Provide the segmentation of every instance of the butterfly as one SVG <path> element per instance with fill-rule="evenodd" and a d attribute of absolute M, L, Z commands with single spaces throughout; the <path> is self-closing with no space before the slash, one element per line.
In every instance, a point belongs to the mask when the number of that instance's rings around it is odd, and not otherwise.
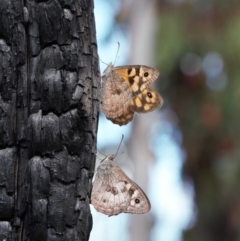
<path fill-rule="evenodd" d="M 113 161 L 115 156 L 111 155 L 102 160 L 100 164 L 97 169 L 95 178 L 93 184 L 91 195 L 91 202 L 97 211 L 110 216 L 114 215 L 118 215 L 120 213 L 126 213 L 141 214 L 145 213 L 149 211 L 151 207 L 150 201 L 142 189 L 123 172 Z"/>
<path fill-rule="evenodd" d="M 134 113 L 144 113 L 149 112 L 161 107 L 163 103 L 163 99 L 156 91 L 152 89 L 149 85 L 157 79 L 159 75 L 159 71 L 151 67 L 146 66 L 142 65 L 133 65 L 114 67 L 111 62 L 103 73 L 102 78 L 101 101 L 101 108 L 107 119 L 111 120 L 112 122 L 121 126 L 126 124 L 132 120 L 134 116 Z"/>

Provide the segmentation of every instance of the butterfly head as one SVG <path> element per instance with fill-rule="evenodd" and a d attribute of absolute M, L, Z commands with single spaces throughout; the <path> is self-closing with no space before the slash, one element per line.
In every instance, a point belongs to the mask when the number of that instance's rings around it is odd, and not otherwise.
<path fill-rule="evenodd" d="M 107 63 L 107 66 L 102 75 L 102 77 L 104 77 L 110 75 L 112 70 L 114 67 L 111 61 L 108 65 Z"/>
<path fill-rule="evenodd" d="M 111 156 L 107 156 L 103 159 L 102 159 L 100 163 L 104 162 L 105 161 L 113 161 L 115 157 L 115 155 L 109 155 Z"/>
<path fill-rule="evenodd" d="M 120 143 L 116 152 L 116 154 L 105 157 L 101 162 L 102 163 L 104 161 L 113 161 L 114 159 L 117 155 L 119 150 L 124 137 L 124 136 L 123 134 L 120 142 Z"/>
<path fill-rule="evenodd" d="M 112 155 L 107 157 L 109 161 L 110 160 L 113 161 L 115 157 L 115 155 Z"/>

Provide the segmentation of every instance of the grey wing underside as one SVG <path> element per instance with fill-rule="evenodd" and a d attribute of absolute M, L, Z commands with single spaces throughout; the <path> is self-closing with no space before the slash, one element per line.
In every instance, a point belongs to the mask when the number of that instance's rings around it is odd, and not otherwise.
<path fill-rule="evenodd" d="M 132 97 L 132 93 L 131 90 L 128 85 L 117 72 L 111 71 L 109 75 L 106 75 L 102 77 L 101 102 L 101 108 L 107 118 L 115 118 L 123 114 L 123 113 L 127 108 L 129 105 L 130 101 Z"/>
<path fill-rule="evenodd" d="M 122 212 L 126 212 L 127 208 L 128 208 L 130 200 L 128 194 L 126 189 L 125 191 L 125 184 L 122 180 L 117 173 L 110 171 L 109 173 L 105 172 L 106 173 L 97 173 L 93 184 L 93 188 L 91 198 L 91 202 L 97 211 L 101 212 L 109 216 L 116 215 Z"/>
<path fill-rule="evenodd" d="M 114 166 L 114 170 L 112 167 L 109 171 L 104 170 L 97 173 L 93 184 L 93 188 L 92 192 L 91 201 L 97 211 L 101 212 L 110 216 L 118 214 L 122 212 L 129 213 L 144 213 L 150 210 L 151 206 L 149 201 L 147 197 L 140 187 L 127 176 L 118 166 Z M 136 205 L 135 201 L 136 197 L 141 202 Z"/>

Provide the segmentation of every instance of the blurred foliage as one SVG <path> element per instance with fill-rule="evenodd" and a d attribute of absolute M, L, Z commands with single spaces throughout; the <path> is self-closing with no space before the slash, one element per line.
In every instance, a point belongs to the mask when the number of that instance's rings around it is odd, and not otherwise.
<path fill-rule="evenodd" d="M 196 222 L 184 233 L 183 241 L 213 241 L 234 241 L 240 240 L 240 116 L 240 16 L 240 2 L 235 0 L 197 1 L 181 1 L 183 4 L 176 4 L 172 1 L 159 1 L 159 33 L 157 45 L 157 61 L 161 74 L 159 87 L 165 99 L 165 108 L 170 108 L 178 115 L 178 122 L 183 134 L 183 140 L 182 147 L 186 150 L 187 156 L 182 176 L 193 180 L 195 191 L 195 200 L 197 208 L 196 215 Z M 223 65 L 217 76 L 211 80 L 208 75 L 212 65 L 219 69 L 222 61 Z M 218 56 L 217 60 L 206 61 L 207 56 Z"/>

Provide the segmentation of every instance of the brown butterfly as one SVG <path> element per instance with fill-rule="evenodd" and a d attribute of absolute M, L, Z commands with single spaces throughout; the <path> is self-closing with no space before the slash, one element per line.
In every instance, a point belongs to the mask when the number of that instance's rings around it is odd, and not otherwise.
<path fill-rule="evenodd" d="M 104 159 L 101 162 L 97 169 L 96 174 L 93 185 L 91 196 L 91 202 L 95 209 L 100 212 L 110 216 L 117 215 L 122 212 L 126 213 L 141 214 L 150 211 L 151 205 L 148 198 L 141 188 L 124 173 L 113 161 L 115 156 L 111 155 L 113 156 L 108 156 Z"/>
<path fill-rule="evenodd" d="M 121 126 L 126 124 L 132 120 L 135 112 L 138 113 L 144 113 L 152 111 L 162 106 L 163 102 L 162 98 L 156 91 L 148 86 L 157 79 L 159 75 L 159 71 L 153 68 L 147 66 L 141 65 L 132 65 L 115 67 L 110 63 L 104 72 L 102 76 L 101 104 L 101 108 L 105 115 L 107 119 L 111 120 L 112 122 Z"/>

